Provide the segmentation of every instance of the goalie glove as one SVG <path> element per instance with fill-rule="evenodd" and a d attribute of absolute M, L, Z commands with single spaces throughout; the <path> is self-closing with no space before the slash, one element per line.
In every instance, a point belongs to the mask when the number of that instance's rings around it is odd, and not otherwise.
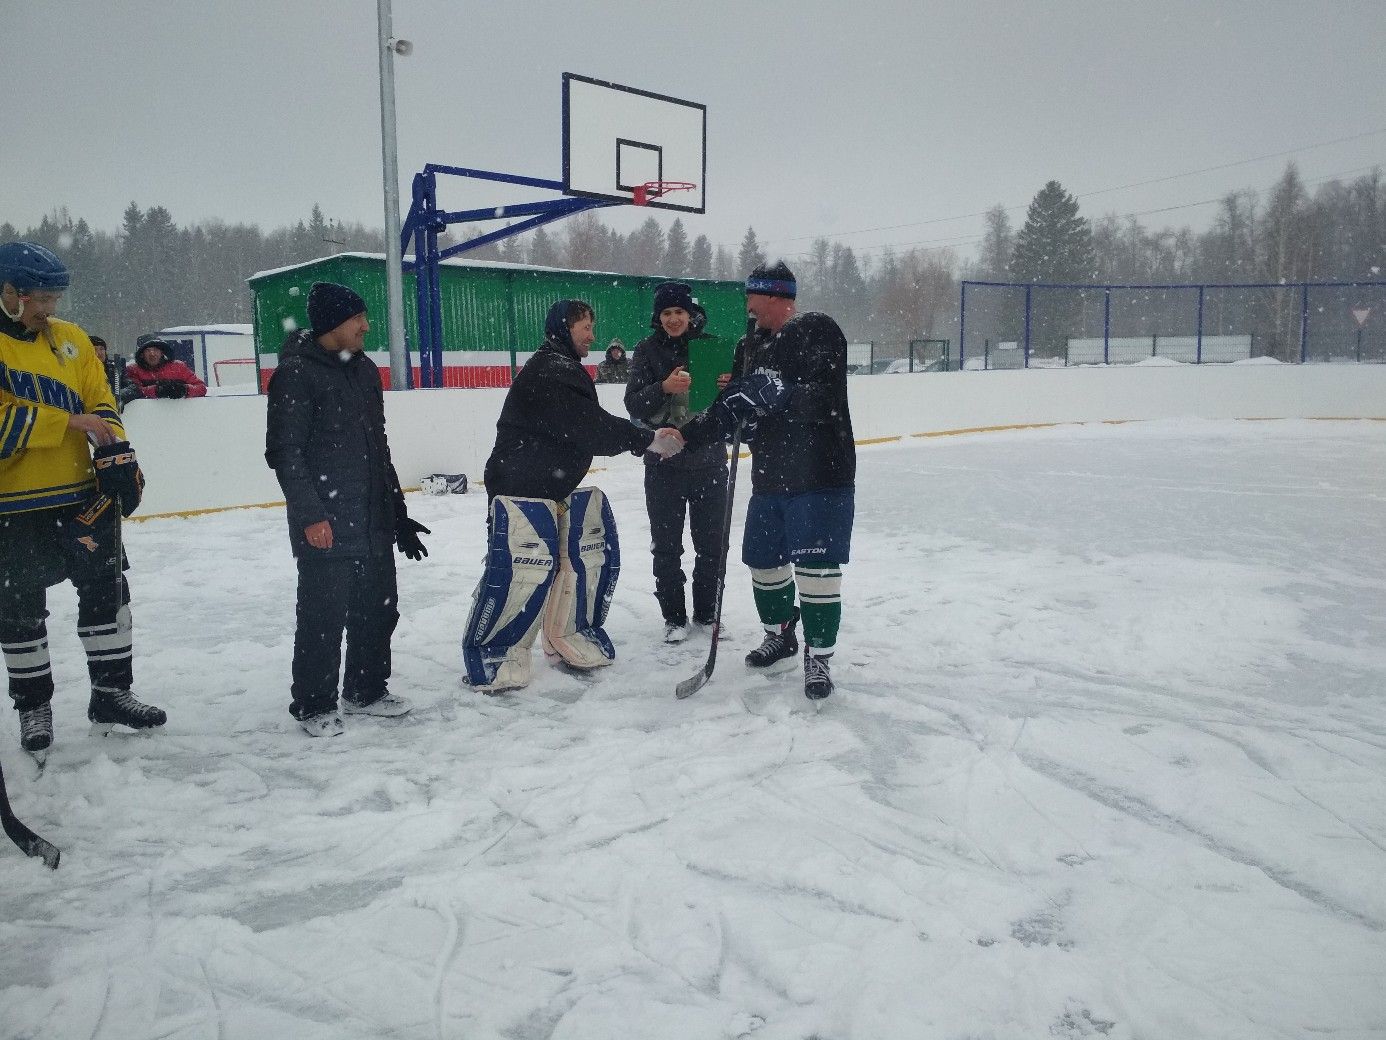
<path fill-rule="evenodd" d="M 93 465 L 99 490 L 119 502 L 121 515 L 128 518 L 140 504 L 145 480 L 131 445 L 126 441 L 119 441 L 112 444 L 97 447 L 93 454 Z"/>

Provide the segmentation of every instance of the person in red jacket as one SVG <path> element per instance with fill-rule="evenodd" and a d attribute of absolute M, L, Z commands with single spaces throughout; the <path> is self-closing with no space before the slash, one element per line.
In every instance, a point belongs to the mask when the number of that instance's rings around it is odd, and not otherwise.
<path fill-rule="evenodd" d="M 162 340 L 156 337 L 142 338 L 137 347 L 135 362 L 127 366 L 126 372 L 144 398 L 205 398 L 207 391 L 206 384 L 185 363 L 173 359 L 170 347 Z"/>

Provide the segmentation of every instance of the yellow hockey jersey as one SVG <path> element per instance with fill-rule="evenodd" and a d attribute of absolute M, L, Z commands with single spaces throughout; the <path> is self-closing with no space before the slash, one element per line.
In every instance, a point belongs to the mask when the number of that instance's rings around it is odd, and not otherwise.
<path fill-rule="evenodd" d="M 112 426 L 123 440 L 125 433 L 104 370 L 86 333 L 74 323 L 51 318 L 46 330 L 35 335 L 0 312 L 0 514 L 46 509 L 83 501 L 96 486 L 87 435 L 66 425 L 71 414 L 96 414 Z"/>

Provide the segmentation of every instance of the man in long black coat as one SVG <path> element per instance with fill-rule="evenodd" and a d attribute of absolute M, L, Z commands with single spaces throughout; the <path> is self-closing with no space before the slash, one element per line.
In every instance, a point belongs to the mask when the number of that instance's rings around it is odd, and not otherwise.
<path fill-rule="evenodd" d="M 311 736 L 334 736 L 344 731 L 337 699 L 343 630 L 348 646 L 340 712 L 393 717 L 409 711 L 409 701 L 388 691 L 391 636 L 399 620 L 394 545 L 415 561 L 428 554 L 418 536 L 428 530 L 409 518 L 386 438 L 382 390 L 378 367 L 362 352 L 369 325 L 364 301 L 352 289 L 332 283 L 314 283 L 307 303 L 312 330 L 294 332 L 286 341 L 268 390 L 266 462 L 274 469 L 286 499 L 289 535 L 299 574 L 290 712 Z"/>

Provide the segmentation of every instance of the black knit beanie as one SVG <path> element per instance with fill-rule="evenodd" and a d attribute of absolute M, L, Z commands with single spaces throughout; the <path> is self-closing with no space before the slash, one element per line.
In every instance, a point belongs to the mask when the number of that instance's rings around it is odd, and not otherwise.
<path fill-rule="evenodd" d="M 700 309 L 693 299 L 690 286 L 685 283 L 673 281 L 667 281 L 659 284 L 655 289 L 652 318 L 650 324 L 652 328 L 658 329 L 660 325 L 660 315 L 664 310 L 675 307 L 680 308 L 693 315 Z"/>
<path fill-rule="evenodd" d="M 317 282 L 312 285 L 309 291 L 307 309 L 313 335 L 318 336 L 331 331 L 347 320 L 368 310 L 361 296 L 347 286 L 328 282 Z"/>
<path fill-rule="evenodd" d="M 770 266 L 760 265 L 746 279 L 746 293 L 793 299 L 797 296 L 797 286 L 794 274 L 782 260 Z"/>

